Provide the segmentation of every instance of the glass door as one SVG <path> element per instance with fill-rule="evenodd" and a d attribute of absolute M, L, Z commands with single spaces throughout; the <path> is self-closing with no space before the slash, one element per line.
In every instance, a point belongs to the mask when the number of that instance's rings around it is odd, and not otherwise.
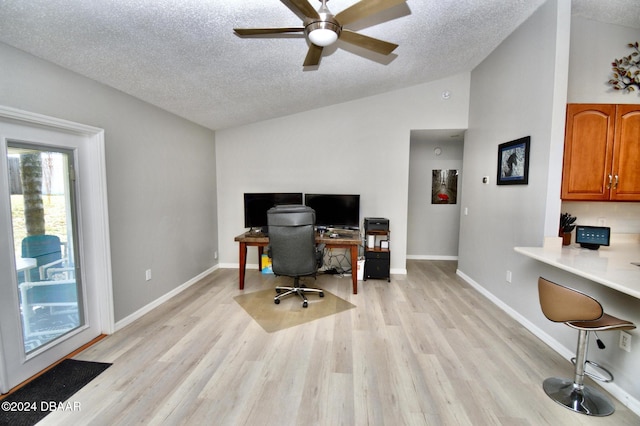
<path fill-rule="evenodd" d="M 24 351 L 27 356 L 85 325 L 80 264 L 76 249 L 76 213 L 73 151 L 62 149 L 44 148 L 10 140 L 7 145 L 9 172 L 10 200 L 16 275 L 18 286 L 18 299 Z"/>
<path fill-rule="evenodd" d="M 103 332 L 112 330 L 110 278 L 105 188 L 102 184 L 101 140 L 82 132 L 86 128 L 59 120 L 0 107 L 0 393 L 5 393 L 99 336 Z"/>

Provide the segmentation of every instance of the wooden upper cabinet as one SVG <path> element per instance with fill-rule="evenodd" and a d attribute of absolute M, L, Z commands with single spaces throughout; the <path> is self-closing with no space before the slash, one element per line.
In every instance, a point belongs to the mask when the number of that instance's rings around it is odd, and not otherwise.
<path fill-rule="evenodd" d="M 567 107 L 566 130 L 563 165 L 562 198 L 569 200 L 609 200 L 609 185 L 608 181 L 612 162 L 614 133 L 615 105 L 589 104 L 569 104 Z"/>
<path fill-rule="evenodd" d="M 611 199 L 621 201 L 640 201 L 640 105 L 617 105 L 616 112 L 615 139 L 613 158 L 613 175 L 614 183 L 611 190 Z"/>
<path fill-rule="evenodd" d="M 562 199 L 569 200 L 602 201 L 608 200 L 625 201 L 640 201 L 640 105 L 584 104 L 568 104 L 567 109 L 567 116 L 563 166 Z"/>

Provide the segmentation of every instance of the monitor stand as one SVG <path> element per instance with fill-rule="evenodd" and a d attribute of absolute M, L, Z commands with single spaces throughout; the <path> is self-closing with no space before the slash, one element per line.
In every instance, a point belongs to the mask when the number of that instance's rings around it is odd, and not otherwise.
<path fill-rule="evenodd" d="M 600 248 L 600 244 L 581 243 L 580 242 L 580 246 L 583 248 L 589 249 L 592 250 L 597 250 Z"/>

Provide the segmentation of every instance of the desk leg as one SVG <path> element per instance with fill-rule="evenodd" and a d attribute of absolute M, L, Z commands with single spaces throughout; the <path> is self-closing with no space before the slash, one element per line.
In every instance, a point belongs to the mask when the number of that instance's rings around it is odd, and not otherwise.
<path fill-rule="evenodd" d="M 258 246 L 258 256 L 259 268 L 259 272 L 261 272 L 263 267 L 262 262 L 262 256 L 264 251 L 264 247 L 262 246 Z"/>
<path fill-rule="evenodd" d="M 352 245 L 350 249 L 351 253 L 351 264 L 352 274 L 353 294 L 357 294 L 357 264 L 358 246 L 356 245 Z"/>
<path fill-rule="evenodd" d="M 244 289 L 244 282 L 245 276 L 246 262 L 247 248 L 246 243 L 240 242 L 239 245 L 239 262 L 240 260 L 239 269 L 239 289 L 242 290 Z"/>

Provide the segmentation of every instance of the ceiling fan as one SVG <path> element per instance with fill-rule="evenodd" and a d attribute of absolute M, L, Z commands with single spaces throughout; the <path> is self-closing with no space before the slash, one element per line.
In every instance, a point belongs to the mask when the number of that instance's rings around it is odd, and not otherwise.
<path fill-rule="evenodd" d="M 261 28 L 246 29 L 242 28 L 234 28 L 234 32 L 240 36 L 252 36 L 274 34 L 303 32 L 309 43 L 309 49 L 303 65 L 308 66 L 318 65 L 324 47 L 331 45 L 339 39 L 348 43 L 385 55 L 390 54 L 399 45 L 360 34 L 345 28 L 344 26 L 407 1 L 405 0 L 362 0 L 335 15 L 330 12 L 326 5 L 327 0 L 320 0 L 323 5 L 316 11 L 307 0 L 280 0 L 303 20 L 303 27 Z"/>

